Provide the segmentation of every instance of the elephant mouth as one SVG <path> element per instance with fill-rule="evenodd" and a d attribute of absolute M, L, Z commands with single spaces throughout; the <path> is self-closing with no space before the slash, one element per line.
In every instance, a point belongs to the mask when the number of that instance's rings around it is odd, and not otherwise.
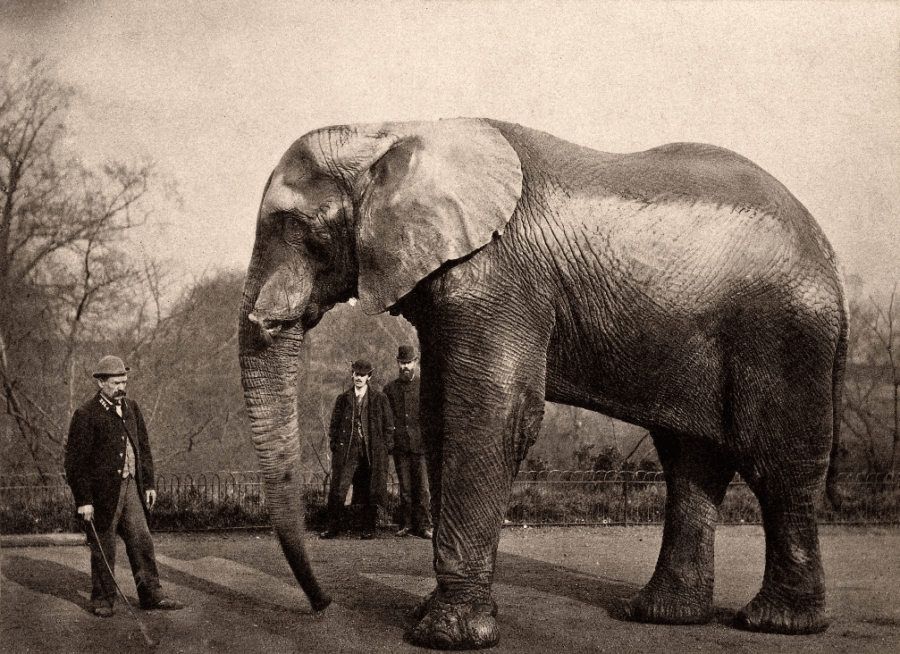
<path fill-rule="evenodd" d="M 300 316 L 286 317 L 264 316 L 256 312 L 249 313 L 246 319 L 258 326 L 258 333 L 266 348 L 271 346 L 280 335 L 288 334 L 295 339 L 299 337 L 301 341 L 304 334 L 318 324 L 322 317 L 333 305 L 323 307 L 316 304 L 309 304 Z"/>
<path fill-rule="evenodd" d="M 258 334 L 264 343 L 266 347 L 273 345 L 276 339 L 284 332 L 293 331 L 300 322 L 300 318 L 283 319 L 271 318 L 265 318 L 255 313 L 250 313 L 247 317 L 249 321 L 257 325 L 258 329 Z"/>

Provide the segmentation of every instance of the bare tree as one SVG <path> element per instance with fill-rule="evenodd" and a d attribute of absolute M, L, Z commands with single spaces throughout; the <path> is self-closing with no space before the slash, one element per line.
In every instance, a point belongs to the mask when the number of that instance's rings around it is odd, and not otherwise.
<path fill-rule="evenodd" d="M 109 163 L 93 171 L 63 147 L 69 108 L 78 97 L 77 90 L 58 81 L 52 65 L 40 58 L 29 60 L 15 58 L 0 64 L 0 256 L 0 376 L 8 415 L 16 427 L 4 433 L 4 451 L 10 432 L 20 437 L 36 470 L 44 472 L 58 468 L 67 421 L 76 395 L 77 365 L 93 354 L 86 347 L 109 339 L 145 301 L 141 268 L 123 253 L 127 232 L 145 221 L 149 213 L 148 193 L 158 179 L 152 163 Z"/>
<path fill-rule="evenodd" d="M 891 410 L 892 418 L 890 427 L 892 444 L 890 469 L 896 472 L 900 463 L 900 353 L 896 349 L 900 343 L 899 322 L 895 310 L 898 286 L 896 281 L 891 292 L 886 311 L 876 304 L 877 317 L 872 327 L 877 339 L 881 346 L 885 355 L 887 369 L 886 373 L 891 389 Z"/>
<path fill-rule="evenodd" d="M 853 440 L 848 447 L 851 455 L 856 451 L 862 456 L 867 472 L 897 471 L 900 466 L 900 351 L 900 319 L 897 298 L 898 286 L 896 282 L 887 297 L 862 299 L 861 282 L 851 279 L 849 285 L 853 292 L 850 299 L 850 351 L 845 388 L 845 409 L 844 426 Z"/>

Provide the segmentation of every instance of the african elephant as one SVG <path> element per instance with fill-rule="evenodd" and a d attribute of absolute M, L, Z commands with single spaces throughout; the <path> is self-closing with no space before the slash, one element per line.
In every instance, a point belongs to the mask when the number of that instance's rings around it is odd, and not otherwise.
<path fill-rule="evenodd" d="M 244 391 L 274 527 L 293 570 L 317 609 L 331 601 L 316 583 L 303 547 L 301 508 L 294 473 L 298 458 L 297 389 L 298 353 L 305 335 L 333 305 L 356 298 L 366 312 L 401 314 L 416 327 L 421 345 L 421 402 L 436 529 L 432 544 L 437 588 L 418 606 L 409 639 L 435 649 L 492 647 L 500 639 L 491 589 L 502 519 L 519 464 L 538 435 L 545 400 L 584 407 L 649 429 L 666 476 L 667 500 L 662 547 L 653 577 L 624 609 L 629 619 L 660 623 L 700 623 L 712 615 L 716 510 L 737 471 L 760 501 L 766 539 L 765 572 L 760 592 L 736 616 L 737 627 L 765 632 L 810 633 L 825 629 L 825 587 L 813 504 L 829 475 L 831 454 L 838 441 L 843 373 L 847 346 L 847 311 L 834 253 L 811 215 L 778 181 L 743 157 L 718 147 L 680 142 L 633 154 L 610 154 L 581 147 L 528 128 L 482 118 L 446 121 L 343 126 L 315 130 L 294 142 L 277 165 L 264 192 L 241 310 L 240 357 Z"/>

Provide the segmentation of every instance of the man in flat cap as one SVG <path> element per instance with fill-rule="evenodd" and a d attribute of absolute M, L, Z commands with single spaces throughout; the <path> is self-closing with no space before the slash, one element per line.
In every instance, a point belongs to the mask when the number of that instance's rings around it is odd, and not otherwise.
<path fill-rule="evenodd" d="M 398 348 L 398 377 L 386 385 L 384 390 L 392 409 L 395 425 L 393 458 L 400 488 L 400 530 L 394 535 L 401 537 L 411 534 L 428 539 L 432 538 L 430 510 L 430 498 L 424 450 L 419 421 L 419 404 L 420 382 L 418 371 L 418 356 L 415 346 L 403 345 Z"/>
<path fill-rule="evenodd" d="M 337 397 L 331 417 L 329 436 L 332 459 L 332 472 L 327 511 L 327 526 L 321 538 L 334 538 L 342 531 L 344 502 L 351 484 L 355 481 L 354 492 L 367 493 L 367 500 L 364 504 L 365 520 L 363 538 L 374 538 L 380 515 L 384 515 L 387 501 L 388 454 L 393 446 L 394 422 L 386 395 L 369 385 L 374 368 L 367 360 L 359 359 L 352 364 L 352 387 Z"/>
<path fill-rule="evenodd" d="M 117 534 L 125 543 L 141 608 L 148 610 L 178 610 L 184 605 L 165 597 L 160 583 L 147 516 L 156 499 L 154 468 L 146 426 L 137 402 L 125 399 L 129 368 L 117 356 L 105 356 L 98 363 L 93 374 L 99 388 L 98 393 L 76 410 L 71 421 L 65 455 L 65 469 L 68 483 L 73 493 L 78 514 L 83 521 L 90 550 L 92 588 L 91 605 L 94 615 L 110 618 L 115 612 L 116 590 L 114 579 Z"/>

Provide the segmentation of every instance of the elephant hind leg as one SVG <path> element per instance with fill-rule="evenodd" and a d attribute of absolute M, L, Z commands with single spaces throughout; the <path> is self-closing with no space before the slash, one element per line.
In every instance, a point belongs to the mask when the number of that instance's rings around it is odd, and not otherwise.
<path fill-rule="evenodd" d="M 763 584 L 755 598 L 735 616 L 735 626 L 744 630 L 789 634 L 809 634 L 824 631 L 828 625 L 825 615 L 825 593 L 824 572 L 821 560 L 815 515 L 814 498 L 821 490 L 821 484 L 814 481 L 800 483 L 795 472 L 780 475 L 780 480 L 764 479 L 748 480 L 748 484 L 759 499 L 763 520 L 766 542 L 766 557 Z"/>
<path fill-rule="evenodd" d="M 833 349 L 815 339 L 799 337 L 790 341 L 791 360 L 785 361 L 776 354 L 767 356 L 752 344 L 745 344 L 740 357 L 744 367 L 734 369 L 731 414 L 739 472 L 759 501 L 765 535 L 765 571 L 761 589 L 754 599 L 737 614 L 735 623 L 738 628 L 771 633 L 802 634 L 820 632 L 828 626 L 825 617 L 825 583 L 818 538 L 815 503 L 823 488 L 831 450 L 834 411 L 832 389 Z"/>
<path fill-rule="evenodd" d="M 667 492 L 663 540 L 656 568 L 650 581 L 626 606 L 626 616 L 634 621 L 670 624 L 693 624 L 706 622 L 711 618 L 714 578 L 714 537 L 718 509 L 736 469 L 728 454 L 710 440 L 656 429 L 652 434 L 665 473 Z"/>

